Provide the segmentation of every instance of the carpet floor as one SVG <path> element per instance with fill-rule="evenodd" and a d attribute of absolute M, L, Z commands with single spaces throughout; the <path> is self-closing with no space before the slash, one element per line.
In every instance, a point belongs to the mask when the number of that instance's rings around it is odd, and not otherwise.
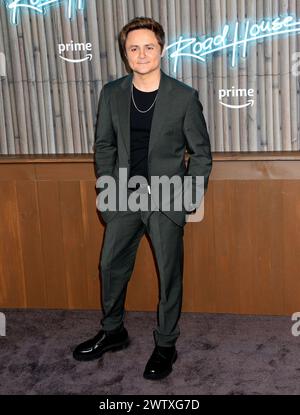
<path fill-rule="evenodd" d="M 294 337 L 291 332 L 292 322 L 290 317 L 250 316 L 216 314 L 182 313 L 179 325 L 181 334 L 177 342 L 178 358 L 173 367 L 173 372 L 165 379 L 158 381 L 149 381 L 142 377 L 145 365 L 152 352 L 154 345 L 153 330 L 156 324 L 156 313 L 144 312 L 126 312 L 125 322 L 131 341 L 129 348 L 113 353 L 108 351 L 98 360 L 90 362 L 76 362 L 72 356 L 72 350 L 79 343 L 95 335 L 100 328 L 101 311 L 40 310 L 2 309 L 6 317 L 6 337 L 0 337 L 0 395 L 45 395 L 49 394 L 126 395 L 227 395 L 300 394 L 300 337 Z"/>

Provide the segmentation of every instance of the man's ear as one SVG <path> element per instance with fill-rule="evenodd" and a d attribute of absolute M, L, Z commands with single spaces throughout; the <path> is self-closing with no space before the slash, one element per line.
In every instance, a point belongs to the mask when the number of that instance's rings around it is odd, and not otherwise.
<path fill-rule="evenodd" d="M 161 57 L 165 57 L 164 56 L 166 52 L 166 47 L 165 45 L 162 51 L 161 56 Z"/>

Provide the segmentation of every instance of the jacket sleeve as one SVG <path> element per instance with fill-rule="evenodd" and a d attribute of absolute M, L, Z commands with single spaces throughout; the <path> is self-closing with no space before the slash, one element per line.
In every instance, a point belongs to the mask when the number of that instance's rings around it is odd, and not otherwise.
<path fill-rule="evenodd" d="M 110 107 L 107 98 L 107 91 L 105 85 L 101 92 L 99 101 L 95 135 L 94 156 L 95 168 L 95 172 L 97 179 L 101 176 L 106 175 L 112 176 L 114 167 L 116 162 L 117 150 L 116 136 L 113 128 Z"/>
<path fill-rule="evenodd" d="M 210 141 L 205 119 L 203 113 L 203 107 L 199 99 L 198 91 L 194 90 L 188 105 L 184 121 L 184 132 L 186 140 L 186 148 L 189 155 L 189 160 L 186 175 L 188 176 L 192 176 L 193 192 L 194 193 L 196 189 L 196 176 L 204 176 L 204 192 L 207 192 L 209 177 L 212 167 L 212 158 Z"/>

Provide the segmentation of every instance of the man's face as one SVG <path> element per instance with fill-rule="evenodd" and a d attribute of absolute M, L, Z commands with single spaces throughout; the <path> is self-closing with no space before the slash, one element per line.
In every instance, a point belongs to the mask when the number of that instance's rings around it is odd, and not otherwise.
<path fill-rule="evenodd" d="M 145 75 L 154 71 L 160 68 L 161 56 L 162 55 L 161 48 L 154 33 L 150 30 L 146 29 L 140 29 L 129 32 L 125 45 L 127 58 L 130 67 L 134 72 Z"/>

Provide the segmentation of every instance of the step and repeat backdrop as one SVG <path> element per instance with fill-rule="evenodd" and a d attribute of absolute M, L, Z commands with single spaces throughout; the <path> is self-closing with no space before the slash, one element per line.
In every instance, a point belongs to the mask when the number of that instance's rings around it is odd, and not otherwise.
<path fill-rule="evenodd" d="M 105 83 L 125 75 L 126 70 L 120 58 L 117 39 L 119 31 L 131 19 L 137 16 L 149 16 L 159 21 L 166 31 L 167 51 L 162 62 L 162 69 L 168 74 L 197 89 L 204 108 L 213 151 L 223 152 L 262 151 L 299 151 L 300 144 L 300 0 L 0 0 L 0 155 L 58 154 L 88 154 L 93 152 L 94 134 L 100 91 Z"/>

